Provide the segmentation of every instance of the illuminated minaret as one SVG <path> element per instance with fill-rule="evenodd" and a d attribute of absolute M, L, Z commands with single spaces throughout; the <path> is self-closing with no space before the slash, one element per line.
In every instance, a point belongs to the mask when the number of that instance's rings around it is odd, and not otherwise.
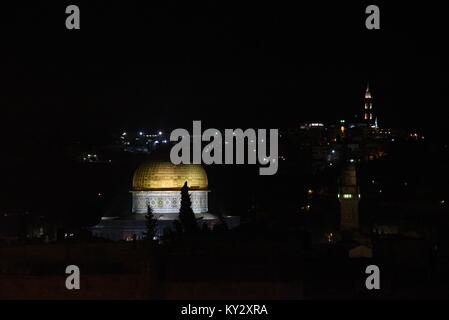
<path fill-rule="evenodd" d="M 357 184 L 356 171 L 355 165 L 351 163 L 345 166 L 341 176 L 339 185 L 338 198 L 340 202 L 340 231 L 354 231 L 358 230 L 359 226 L 359 211 L 358 213 L 360 197 L 359 188 Z"/>
<path fill-rule="evenodd" d="M 367 84 L 367 86 L 364 99 L 364 107 L 363 118 L 364 122 L 368 124 L 370 127 L 375 125 L 375 121 L 376 121 L 373 111 L 373 107 L 372 96 L 369 88 L 369 84 Z"/>

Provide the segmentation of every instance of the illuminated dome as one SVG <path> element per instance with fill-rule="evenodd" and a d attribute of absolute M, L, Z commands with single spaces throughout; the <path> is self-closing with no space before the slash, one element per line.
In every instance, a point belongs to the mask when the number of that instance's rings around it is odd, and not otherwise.
<path fill-rule="evenodd" d="M 170 162 L 156 161 L 146 161 L 140 165 L 134 173 L 133 182 L 133 191 L 149 191 L 180 190 L 186 181 L 191 191 L 198 190 L 207 190 L 208 184 L 207 174 L 201 165 L 197 164 L 185 164 L 175 165 Z"/>
<path fill-rule="evenodd" d="M 152 159 L 144 162 L 137 168 L 134 174 L 132 188 L 133 205 L 132 212 L 138 214 L 144 214 L 148 212 L 148 207 L 151 207 L 153 213 L 159 214 L 157 219 L 176 219 L 179 212 L 181 197 L 180 191 L 186 181 L 188 185 L 191 201 L 191 208 L 195 214 L 204 214 L 208 212 L 208 181 L 206 172 L 200 164 L 183 164 L 175 165 L 168 161 Z"/>

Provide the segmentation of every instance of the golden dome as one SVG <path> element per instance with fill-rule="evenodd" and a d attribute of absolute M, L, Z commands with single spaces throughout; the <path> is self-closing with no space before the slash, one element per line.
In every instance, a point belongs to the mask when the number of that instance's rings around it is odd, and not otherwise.
<path fill-rule="evenodd" d="M 207 174 L 201 165 L 197 164 L 183 164 L 175 165 L 171 162 L 153 161 L 146 161 L 139 166 L 134 173 L 133 182 L 133 191 L 152 191 L 175 190 L 180 190 L 186 181 L 191 190 L 207 190 L 208 184 Z"/>

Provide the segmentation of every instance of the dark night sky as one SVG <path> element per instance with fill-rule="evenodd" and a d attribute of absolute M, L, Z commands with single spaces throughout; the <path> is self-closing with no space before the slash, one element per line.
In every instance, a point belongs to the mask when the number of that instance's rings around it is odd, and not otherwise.
<path fill-rule="evenodd" d="M 10 136 L 54 132 L 64 137 L 72 137 L 88 132 L 110 132 L 124 129 L 190 127 L 192 120 L 203 120 L 205 127 L 278 127 L 295 126 L 301 121 L 310 119 L 329 120 L 347 117 L 360 110 L 366 81 L 370 82 L 381 125 L 407 128 L 417 126 L 428 131 L 446 125 L 446 119 L 442 113 L 447 107 L 445 94 L 448 90 L 447 73 L 444 69 L 448 58 L 443 50 L 447 35 L 443 29 L 443 9 L 430 4 L 416 7 L 402 3 L 395 7 L 381 6 L 381 31 L 366 31 L 364 9 L 368 3 L 324 4 L 291 6 L 271 3 L 246 5 L 220 1 L 211 1 L 193 5 L 184 1 L 169 1 L 155 5 L 145 5 L 135 2 L 96 1 L 95 5 L 79 2 L 81 10 L 81 31 L 66 31 L 64 25 L 66 4 L 20 7 L 5 10 L 1 26 L 4 45 L 0 55 L 0 106 L 2 110 L 2 129 Z"/>

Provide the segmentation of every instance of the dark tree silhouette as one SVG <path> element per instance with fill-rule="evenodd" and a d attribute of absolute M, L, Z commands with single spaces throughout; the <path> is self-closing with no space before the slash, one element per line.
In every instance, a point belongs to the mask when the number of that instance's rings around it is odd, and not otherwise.
<path fill-rule="evenodd" d="M 189 193 L 189 188 L 186 181 L 181 190 L 181 200 L 179 216 L 182 225 L 186 233 L 194 233 L 198 231 L 198 227 L 194 213 L 191 207 L 191 201 Z"/>
<path fill-rule="evenodd" d="M 153 240 L 154 236 L 156 235 L 157 229 L 157 221 L 154 216 L 153 211 L 150 205 L 148 205 L 148 208 L 146 216 L 145 214 L 146 222 L 147 232 L 145 233 L 148 240 Z"/>
<path fill-rule="evenodd" d="M 180 222 L 178 221 L 180 220 L 175 220 L 173 221 L 174 233 L 177 234 L 181 234 L 182 232 L 182 226 Z"/>

